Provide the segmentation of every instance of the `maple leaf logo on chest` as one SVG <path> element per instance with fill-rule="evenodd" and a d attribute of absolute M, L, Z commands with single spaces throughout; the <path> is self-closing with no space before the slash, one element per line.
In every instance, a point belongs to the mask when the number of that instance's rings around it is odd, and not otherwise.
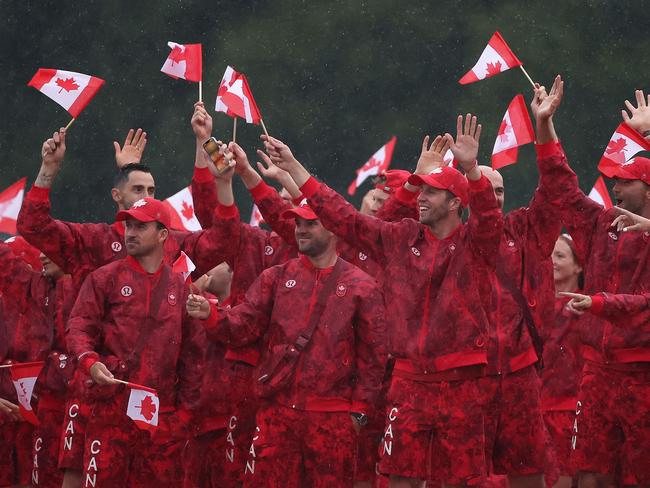
<path fill-rule="evenodd" d="M 487 75 L 490 76 L 495 75 L 501 73 L 501 62 L 499 61 L 494 62 L 496 63 L 488 63 L 486 67 L 487 71 Z"/>
<path fill-rule="evenodd" d="M 56 85 L 60 87 L 59 93 L 66 89 L 66 92 L 75 91 L 79 88 L 79 86 L 73 76 L 65 79 L 57 78 Z"/>
<path fill-rule="evenodd" d="M 190 220 L 193 218 L 194 214 L 193 206 L 189 204 L 185 201 L 183 201 L 182 204 L 182 208 L 181 212 L 184 218 L 188 220 Z"/>
<path fill-rule="evenodd" d="M 156 413 L 156 406 L 152 400 L 152 396 L 146 396 L 142 401 L 138 408 L 141 410 L 141 414 L 146 420 L 151 421 Z"/>

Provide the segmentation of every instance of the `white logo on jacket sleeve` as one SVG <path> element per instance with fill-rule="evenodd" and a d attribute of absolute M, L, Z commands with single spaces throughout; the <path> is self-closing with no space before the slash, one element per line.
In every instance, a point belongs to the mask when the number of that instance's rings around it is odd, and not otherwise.
<path fill-rule="evenodd" d="M 609 237 L 613 240 L 618 240 L 618 237 L 616 233 L 612 232 L 608 232 Z"/>
<path fill-rule="evenodd" d="M 358 257 L 360 261 L 364 261 L 367 260 L 368 256 L 362 252 L 359 252 Z"/>
<path fill-rule="evenodd" d="M 273 254 L 274 253 L 274 249 L 270 245 L 266 245 L 264 249 L 264 252 L 266 256 L 269 256 Z"/>
<path fill-rule="evenodd" d="M 124 286 L 121 288 L 121 292 L 122 296 L 127 297 L 131 296 L 133 292 L 132 288 L 129 286 Z"/>
<path fill-rule="evenodd" d="M 296 283 L 296 281 L 292 279 L 286 282 L 285 285 L 287 288 L 291 288 L 295 287 Z"/>
<path fill-rule="evenodd" d="M 415 247 L 411 247 L 411 250 L 414 255 L 419 257 L 421 254 L 421 252 Z"/>
<path fill-rule="evenodd" d="M 121 251 L 122 249 L 122 245 L 120 242 L 114 241 L 111 245 L 111 249 L 116 253 Z"/>

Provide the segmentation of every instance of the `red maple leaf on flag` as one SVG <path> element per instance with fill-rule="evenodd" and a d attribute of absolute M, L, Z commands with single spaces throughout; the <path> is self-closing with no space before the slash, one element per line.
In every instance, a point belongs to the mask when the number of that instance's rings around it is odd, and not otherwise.
<path fill-rule="evenodd" d="M 75 77 L 69 77 L 71 78 L 67 78 L 64 80 L 58 77 L 55 83 L 60 87 L 59 94 L 64 89 L 68 92 L 77 90 L 79 87 L 74 78 Z"/>
<path fill-rule="evenodd" d="M 188 220 L 190 220 L 193 218 L 194 214 L 193 206 L 188 204 L 186 201 L 182 201 L 182 210 L 181 212 L 183 216 L 184 217 Z"/>
<path fill-rule="evenodd" d="M 607 147 L 606 152 L 609 154 L 619 153 L 623 153 L 626 146 L 627 146 L 627 142 L 625 138 L 621 137 L 615 140 L 610 140 Z"/>
<path fill-rule="evenodd" d="M 177 63 L 183 60 L 184 60 L 184 55 L 183 51 L 179 46 L 175 46 L 170 53 L 168 57 L 172 62 L 172 64 L 176 62 Z"/>
<path fill-rule="evenodd" d="M 156 406 L 152 400 L 151 396 L 146 396 L 142 401 L 140 406 L 137 408 L 140 408 L 142 416 L 147 420 L 150 421 L 152 420 L 154 415 L 156 412 Z"/>
<path fill-rule="evenodd" d="M 488 63 L 486 67 L 488 76 L 492 76 L 501 73 L 501 62 L 499 61 L 494 62 L 496 63 Z"/>

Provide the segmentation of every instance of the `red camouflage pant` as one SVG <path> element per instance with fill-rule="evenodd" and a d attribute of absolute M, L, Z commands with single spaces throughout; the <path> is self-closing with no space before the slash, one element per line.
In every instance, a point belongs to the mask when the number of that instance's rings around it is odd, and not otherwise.
<path fill-rule="evenodd" d="M 154 486 L 158 488 L 182 486 L 183 481 L 181 456 L 185 441 L 174 439 L 170 436 L 172 415 L 161 412 L 159 416 L 159 424 L 152 436 L 145 430 L 139 429 L 131 419 L 126 416 L 126 407 L 121 394 L 113 401 L 95 401 L 86 428 L 82 480 L 83 488 L 123 486 L 134 488 Z"/>
<path fill-rule="evenodd" d="M 298 488 L 307 486 L 317 488 L 347 487 L 352 485 L 356 433 L 349 412 L 319 412 L 298 410 L 274 404 L 263 404 L 257 412 L 257 431 L 252 443 L 245 470 L 244 487 Z"/>
<path fill-rule="evenodd" d="M 86 425 L 90 414 L 90 404 L 85 400 L 86 395 L 85 377 L 77 370 L 72 385 L 68 390 L 67 394 L 59 452 L 58 465 L 60 469 L 69 469 L 82 471 L 83 467 L 83 457 Z"/>
<path fill-rule="evenodd" d="M 63 399 L 49 393 L 44 393 L 39 402 L 37 414 L 40 425 L 34 429 L 32 452 L 32 458 L 33 464 L 31 478 L 32 485 L 41 487 L 58 488 L 62 485 L 63 471 L 58 468 L 59 449 L 65 404 Z"/>
<path fill-rule="evenodd" d="M 504 375 L 488 376 L 480 379 L 479 383 L 486 413 L 485 431 L 486 443 L 486 459 L 492 466 L 492 473 L 519 476 L 544 473 L 547 469 L 548 464 L 555 461 L 548 455 L 549 437 L 545 426 L 541 407 L 540 394 L 541 383 L 534 366 L 532 365 L 515 372 Z M 556 470 L 551 466 L 550 470 Z"/>
<path fill-rule="evenodd" d="M 387 419 L 383 442 L 380 448 L 381 458 L 379 469 L 383 473 L 424 480 L 440 480 L 448 484 L 475 485 L 482 481 L 486 474 L 484 430 L 484 415 L 481 403 L 477 379 L 443 382 L 421 382 L 394 376 L 387 397 Z"/>
<path fill-rule="evenodd" d="M 650 465 L 648 454 L 650 450 L 650 368 L 639 371 L 618 371 L 587 362 L 584 367 L 581 382 L 572 442 L 575 465 L 581 471 L 612 475 L 616 472 L 617 466 L 622 467 L 626 479 L 636 479 L 639 484 L 645 485 L 650 484 Z"/>
<path fill-rule="evenodd" d="M 11 485 L 15 484 L 24 485 L 29 484 L 31 479 L 32 462 L 31 455 L 31 442 L 34 429 L 33 425 L 27 422 L 13 422 L 5 421 L 0 427 L 0 486 Z"/>

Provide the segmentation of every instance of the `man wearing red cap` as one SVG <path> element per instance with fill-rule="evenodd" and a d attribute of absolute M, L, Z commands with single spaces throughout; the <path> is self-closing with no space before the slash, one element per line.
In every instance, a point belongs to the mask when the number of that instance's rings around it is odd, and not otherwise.
<path fill-rule="evenodd" d="M 584 295 L 593 296 L 592 312 L 581 316 L 581 338 L 585 363 L 578 398 L 572 443 L 581 486 L 608 486 L 617 468 L 622 466 L 630 469 L 640 486 L 650 486 L 650 464 L 647 459 L 650 448 L 650 338 L 647 313 L 633 314 L 634 307 L 610 298 L 611 294 L 637 295 L 647 293 L 650 280 L 650 232 L 623 232 L 613 223 L 618 214 L 616 209 L 607 210 L 587 197 L 579 188 L 576 175 L 570 168 L 554 129 L 552 117 L 561 101 L 561 96 L 537 126 L 537 152 L 540 163 L 555 168 L 560 174 L 551 190 L 562 203 L 561 219 L 575 242 L 576 255 L 583 265 L 585 282 Z M 650 159 L 638 157 L 614 170 L 614 194 L 620 207 L 646 218 L 650 217 Z M 650 135 L 650 111 L 642 91 L 636 91 L 637 107 L 625 102 L 633 117 L 625 113 L 629 126 L 645 135 Z"/>
<path fill-rule="evenodd" d="M 242 303 L 230 309 L 211 307 L 203 297 L 192 295 L 186 304 L 191 315 L 205 319 L 204 326 L 212 338 L 236 346 L 253 342 L 264 335 L 268 341 L 255 376 L 261 403 L 257 413 L 257 429 L 246 470 L 251 474 L 245 480 L 245 486 L 319 487 L 348 486 L 352 483 L 355 437 L 353 427 L 363 423 L 365 414 L 379 392 L 386 356 L 383 300 L 374 279 L 337 256 L 335 236 L 325 229 L 304 201 L 299 207 L 286 211 L 284 217 L 296 219 L 295 237 L 302 256 L 264 271 L 248 291 Z"/>
<path fill-rule="evenodd" d="M 382 446 L 381 471 L 390 475 L 393 485 L 420 483 L 427 479 L 437 479 L 448 485 L 468 485 L 480 482 L 486 473 L 483 437 L 484 412 L 480 401 L 479 378 L 486 372 L 489 320 L 483 306 L 490 293 L 489 275 L 492 271 L 501 233 L 501 213 L 489 182 L 478 170 L 476 159 L 481 128 L 469 113 L 463 126 L 463 117 L 458 117 L 456 142 L 449 133 L 445 136 L 456 158 L 467 173 L 467 179 L 456 169 L 449 167 L 436 168 L 431 174 L 410 176 L 409 183 L 422 188 L 418 198 L 419 222 L 409 219 L 394 223 L 385 222 L 359 213 L 341 197 L 323 184 L 318 183 L 295 159 L 286 145 L 276 140 L 272 140 L 275 149 L 269 153 L 273 162 L 289 172 L 325 225 L 342 238 L 359 247 L 365 247 L 384 267 L 383 279 L 387 308 L 391 313 L 389 349 L 396 359 L 391 386 L 388 393 L 387 423 Z M 472 209 L 468 224 L 461 223 L 461 212 L 470 203 Z"/>
<path fill-rule="evenodd" d="M 68 348 L 95 383 L 88 391 L 92 402 L 92 414 L 89 419 L 86 434 L 83 481 L 86 486 L 150 486 L 155 483 L 165 486 L 179 486 L 182 480 L 180 457 L 192 410 L 198 400 L 203 352 L 199 340 L 200 327 L 183 310 L 189 290 L 181 273 L 174 273 L 164 259 L 164 245 L 169 235 L 170 217 L 165 204 L 150 197 L 134 202 L 130 209 L 117 212 L 116 221 L 125 221 L 125 240 L 128 256 L 92 272 L 84 281 L 69 321 Z M 130 393 L 115 378 L 156 389 L 160 403 L 157 427 L 152 435 L 138 428 L 126 415 L 126 399 Z"/>

